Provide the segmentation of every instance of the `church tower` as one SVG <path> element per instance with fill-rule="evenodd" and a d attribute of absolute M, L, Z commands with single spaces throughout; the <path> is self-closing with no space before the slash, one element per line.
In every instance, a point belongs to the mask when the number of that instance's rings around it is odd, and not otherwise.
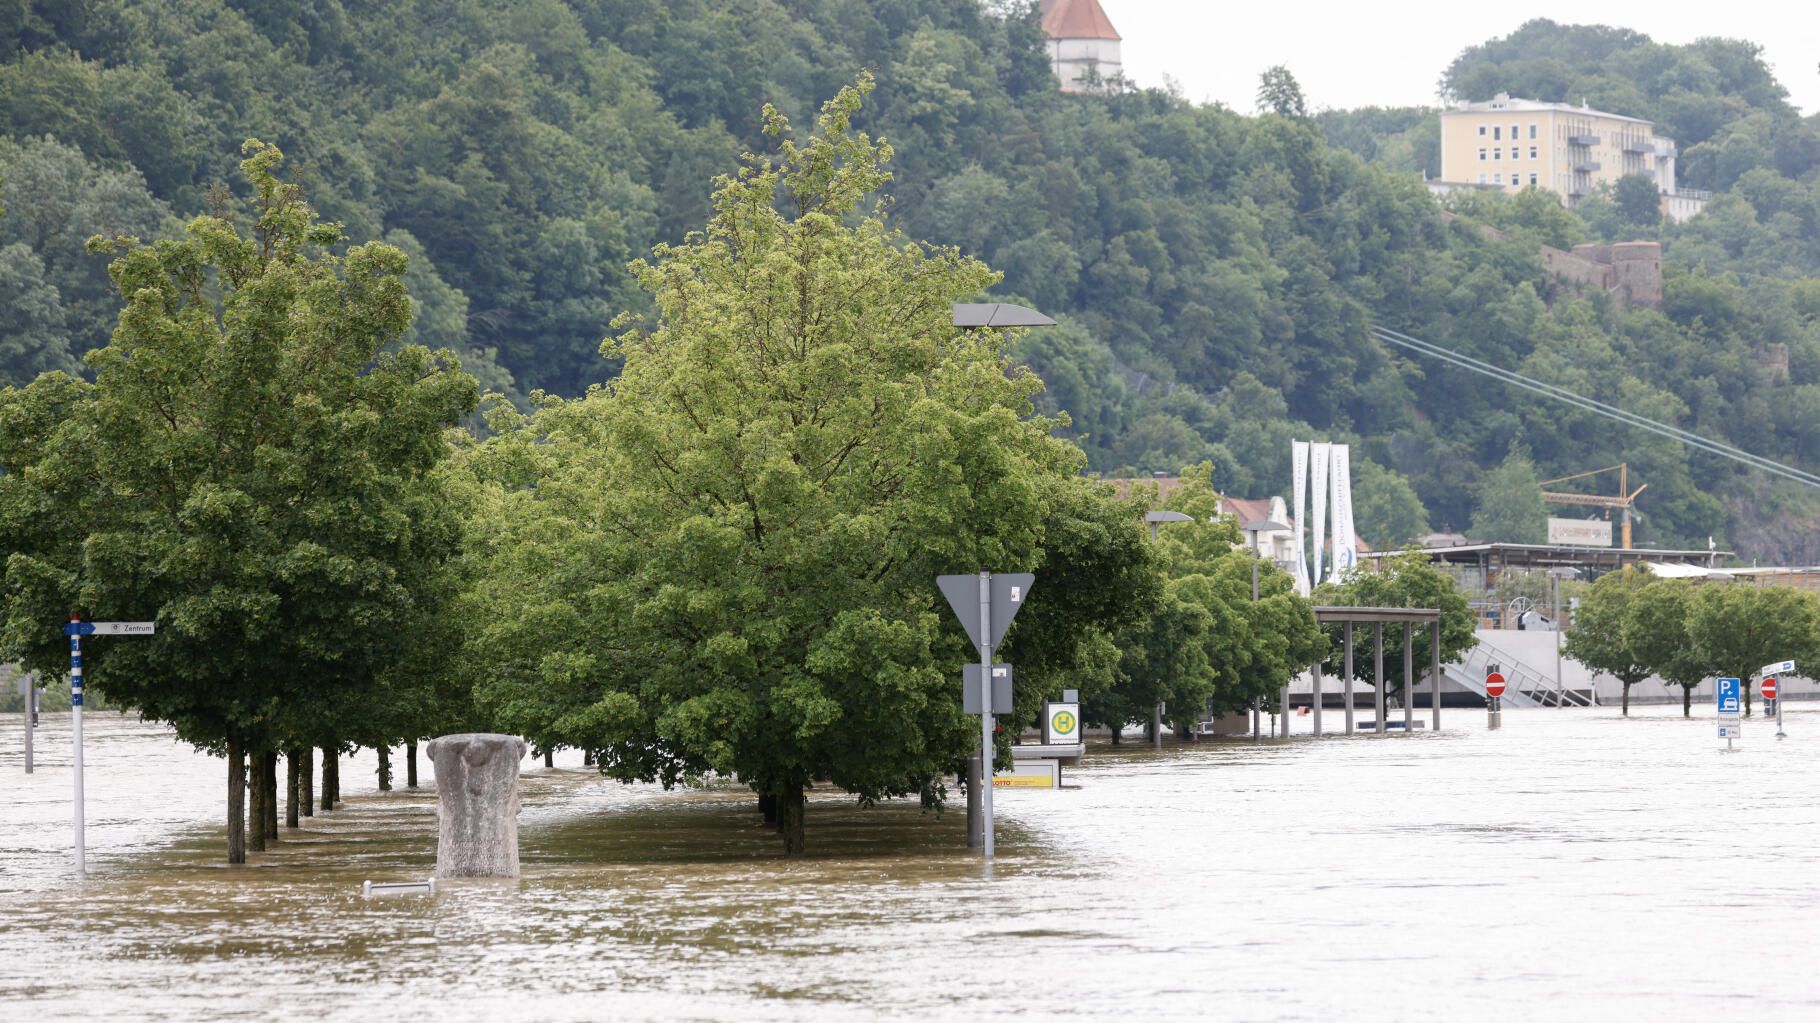
<path fill-rule="evenodd" d="M 1092 68 L 1103 79 L 1119 73 L 1122 67 L 1120 52 L 1120 37 L 1098 0 L 1042 0 L 1040 9 L 1053 69 L 1059 78 L 1063 92 L 1076 92 L 1085 89 L 1082 80 Z"/>

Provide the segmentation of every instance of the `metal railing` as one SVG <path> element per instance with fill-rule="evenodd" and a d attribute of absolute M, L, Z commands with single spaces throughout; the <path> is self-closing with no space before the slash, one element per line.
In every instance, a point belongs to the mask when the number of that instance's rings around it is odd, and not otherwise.
<path fill-rule="evenodd" d="M 1481 639 L 1467 654 L 1453 674 L 1454 680 L 1484 697 L 1483 678 L 1489 665 L 1496 663 L 1507 681 L 1507 689 L 1503 698 L 1513 706 L 1593 706 L 1594 698 L 1592 691 L 1573 689 L 1556 683 L 1554 679 L 1530 668 L 1513 655 Z"/>

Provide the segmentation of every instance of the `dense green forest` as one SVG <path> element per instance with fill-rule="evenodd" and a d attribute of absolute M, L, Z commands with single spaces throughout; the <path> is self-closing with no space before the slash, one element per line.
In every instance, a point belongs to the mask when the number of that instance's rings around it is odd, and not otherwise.
<path fill-rule="evenodd" d="M 1387 350 L 1366 332 L 1378 322 L 1797 464 L 1820 459 L 1820 122 L 1797 115 L 1751 45 L 1729 40 L 1665 47 L 1629 31 L 1536 23 L 1457 56 L 1441 80 L 1453 98 L 1508 91 L 1657 118 L 1682 147 L 1685 183 L 1720 192 L 1702 217 L 1670 227 L 1602 195 L 1568 213 L 1543 194 L 1441 207 L 1418 181 L 1438 138 L 1430 110 L 1306 113 L 1279 88 L 1256 115 L 1111 81 L 1095 96 L 1058 93 L 1031 4 L 954 0 L 310 0 L 7 0 L 0 20 L 0 383 L 70 367 L 109 336 L 119 309 L 90 235 L 172 236 L 196 214 L 225 209 L 243 138 L 271 139 L 287 153 L 289 173 L 352 243 L 383 238 L 411 256 L 412 339 L 454 348 L 483 384 L 522 401 L 537 390 L 574 395 L 618 371 L 599 349 L 618 313 L 651 311 L 626 264 L 706 222 L 713 177 L 732 171 L 742 150 L 768 148 L 758 111 L 766 101 L 799 119 L 865 68 L 878 80 L 860 125 L 893 145 L 892 213 L 910 235 L 975 254 L 1006 276 L 994 295 L 1027 300 L 1064 321 L 1029 337 L 1023 352 L 1097 472 L 1158 471 L 1211 460 L 1216 486 L 1245 497 L 1286 491 L 1290 437 L 1353 441 L 1360 532 L 1381 546 L 1445 525 L 1491 539 L 1530 539 L 1524 522 L 1499 513 L 1538 479 L 1626 460 L 1649 486 L 1637 537 L 1645 545 L 1732 543 L 1749 558 L 1815 560 L 1816 502 L 1723 463 Z M 1621 310 L 1546 277 L 1534 246 L 1619 237 L 1661 238 L 1667 248 L 1665 308 Z"/>

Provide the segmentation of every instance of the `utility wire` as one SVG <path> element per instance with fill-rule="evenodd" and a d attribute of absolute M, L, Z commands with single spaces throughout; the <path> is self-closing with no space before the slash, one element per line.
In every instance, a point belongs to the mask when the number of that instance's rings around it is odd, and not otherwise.
<path fill-rule="evenodd" d="M 1373 326 L 1371 334 L 1379 340 L 1530 391 L 1551 399 L 1752 467 L 1820 490 L 1820 476 L 1693 433 L 1672 425 L 1585 397 L 1559 387 L 1386 328 Z"/>

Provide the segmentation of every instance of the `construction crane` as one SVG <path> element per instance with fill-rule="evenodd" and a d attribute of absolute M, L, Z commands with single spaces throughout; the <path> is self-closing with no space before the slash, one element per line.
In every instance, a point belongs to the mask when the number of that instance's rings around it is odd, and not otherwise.
<path fill-rule="evenodd" d="M 1632 549 L 1632 510 L 1636 498 L 1649 484 L 1642 484 L 1633 491 L 1628 488 L 1628 463 L 1620 464 L 1541 482 L 1543 501 L 1552 504 L 1587 506 L 1603 508 L 1609 521 L 1611 508 L 1621 510 L 1621 548 L 1627 550 Z M 1579 479 L 1589 478 L 1614 471 L 1618 472 L 1618 485 L 1616 496 L 1550 491 L 1546 487 Z"/>

